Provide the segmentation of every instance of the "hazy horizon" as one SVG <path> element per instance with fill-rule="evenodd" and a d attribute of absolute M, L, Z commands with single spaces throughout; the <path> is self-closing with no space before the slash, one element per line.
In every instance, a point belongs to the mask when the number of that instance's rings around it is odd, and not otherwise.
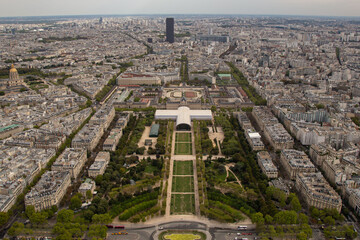
<path fill-rule="evenodd" d="M 225 0 L 221 1 L 211 0 L 199 0 L 195 1 L 185 0 L 180 1 L 152 0 L 138 0 L 134 1 L 124 0 L 105 0 L 101 1 L 95 0 L 78 0 L 74 1 L 66 0 L 61 1 L 45 0 L 35 0 L 31 1 L 25 0 L 3 0 L 0 4 L 0 17 L 19 17 L 42 16 L 60 16 L 83 15 L 187 15 L 191 15 L 195 14 L 204 15 L 266 15 L 311 16 L 346 17 L 359 17 L 360 1 L 356 0 L 304 0 L 300 1 L 296 0 Z"/>

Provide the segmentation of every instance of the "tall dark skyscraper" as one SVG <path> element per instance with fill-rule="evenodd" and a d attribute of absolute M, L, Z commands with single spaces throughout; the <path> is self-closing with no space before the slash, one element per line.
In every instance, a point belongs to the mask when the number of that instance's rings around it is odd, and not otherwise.
<path fill-rule="evenodd" d="M 174 18 L 166 18 L 166 41 L 170 43 L 174 43 Z"/>

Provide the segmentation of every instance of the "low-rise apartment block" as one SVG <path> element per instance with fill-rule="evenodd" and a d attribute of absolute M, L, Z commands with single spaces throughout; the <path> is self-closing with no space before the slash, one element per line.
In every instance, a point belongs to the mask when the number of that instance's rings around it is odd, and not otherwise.
<path fill-rule="evenodd" d="M 278 123 L 277 123 L 273 125 L 266 125 L 264 129 L 264 135 L 272 147 L 276 150 L 288 149 L 293 147 L 294 141 L 292 137 L 290 135 L 285 129 L 282 124 Z"/>
<path fill-rule="evenodd" d="M 76 135 L 73 139 L 71 144 L 73 148 L 85 148 L 90 151 L 91 151 L 95 148 L 102 136 L 104 132 L 104 128 L 99 125 L 96 125 L 86 124 Z"/>
<path fill-rule="evenodd" d="M 237 119 L 240 125 L 244 130 L 250 128 L 252 128 L 252 125 L 250 121 L 245 112 L 241 111 L 239 112 L 234 113 L 234 115 Z"/>
<path fill-rule="evenodd" d="M 107 105 L 103 105 L 91 118 L 89 122 L 89 124 L 94 125 L 99 125 L 103 127 L 105 131 L 107 129 L 114 118 L 115 116 L 115 110 L 113 106 L 108 104 Z"/>
<path fill-rule="evenodd" d="M 252 128 L 250 128 L 245 130 L 245 136 L 253 151 L 259 151 L 264 150 L 264 145 L 261 139 L 261 135 Z"/>
<path fill-rule="evenodd" d="M 300 173 L 311 173 L 316 171 L 315 167 L 308 157 L 305 152 L 292 149 L 285 149 L 281 151 L 280 159 L 281 163 L 285 170 L 288 175 L 293 180 L 295 180 L 297 175 Z"/>
<path fill-rule="evenodd" d="M 264 130 L 265 126 L 270 125 L 274 125 L 278 123 L 279 123 L 276 117 L 274 116 L 269 108 L 264 106 L 255 106 L 253 109 L 252 114 L 255 120 L 261 129 L 262 130 Z"/>
<path fill-rule="evenodd" d="M 103 150 L 111 151 L 115 151 L 116 149 L 116 147 L 119 141 L 122 136 L 122 132 L 123 133 L 121 128 L 116 128 L 112 129 L 109 135 L 105 141 L 104 140 L 103 146 Z"/>
<path fill-rule="evenodd" d="M 72 178 L 76 179 L 85 163 L 87 160 L 87 151 L 84 149 L 66 148 L 64 151 L 57 159 L 53 164 L 51 169 L 54 171 L 69 171 L 71 175 L 71 179 Z"/>
<path fill-rule="evenodd" d="M 40 211 L 44 209 L 47 209 L 54 205 L 59 206 L 60 201 L 61 201 L 65 194 L 67 189 L 71 183 L 71 174 L 67 171 L 57 172 L 59 171 L 46 171 L 42 176 L 38 183 L 32 188 L 30 192 L 26 194 L 25 199 L 25 205 L 27 206 L 31 205 L 35 207 L 35 211 Z"/>
<path fill-rule="evenodd" d="M 319 173 L 299 173 L 296 178 L 296 187 L 300 194 L 303 199 L 309 207 L 313 206 L 320 209 L 335 209 L 339 212 L 341 211 L 342 203 L 341 197 L 337 193 L 327 182 L 323 176 Z"/>
<path fill-rule="evenodd" d="M 110 153 L 108 152 L 99 152 L 94 162 L 90 167 L 88 170 L 88 173 L 89 177 L 94 177 L 94 178 L 98 175 L 102 175 L 105 171 L 108 164 L 110 160 Z"/>
<path fill-rule="evenodd" d="M 261 169 L 265 175 L 269 178 L 277 178 L 278 176 L 278 170 L 276 166 L 274 164 L 270 155 L 267 151 L 262 151 L 257 153 L 257 157 L 258 163 Z"/>

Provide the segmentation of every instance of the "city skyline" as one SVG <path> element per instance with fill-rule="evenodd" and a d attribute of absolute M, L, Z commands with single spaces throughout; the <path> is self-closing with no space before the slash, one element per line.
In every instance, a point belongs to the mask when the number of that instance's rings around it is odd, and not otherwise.
<path fill-rule="evenodd" d="M 151 2 L 144 0 L 134 1 L 120 0 L 122 1 L 106 0 L 101 2 L 93 0 L 80 0 L 75 2 L 67 0 L 61 1 L 48 1 L 42 0 L 32 1 L 16 0 L 16 7 L 11 7 L 15 2 L 8 0 L 4 0 L 0 5 L 0 17 L 33 16 L 73 15 L 131 15 L 135 14 L 139 15 L 156 14 L 198 14 L 261 15 L 286 15 L 309 16 L 340 16 L 359 17 L 358 10 L 360 7 L 360 2 L 355 0 L 342 1 L 338 0 L 317 0 L 294 1 L 274 0 L 270 1 L 260 0 L 256 0 L 252 1 L 248 0 L 236 1 L 232 0 L 218 1 L 213 0 L 207 1 L 191 1 L 187 0 L 181 1 L 172 1 L 156 0 Z"/>

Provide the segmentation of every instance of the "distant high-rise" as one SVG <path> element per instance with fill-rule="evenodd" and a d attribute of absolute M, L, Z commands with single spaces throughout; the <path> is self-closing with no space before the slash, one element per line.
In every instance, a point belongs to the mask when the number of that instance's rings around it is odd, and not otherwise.
<path fill-rule="evenodd" d="M 102 24 L 103 23 L 103 19 L 104 18 L 100 17 L 99 22 L 99 24 Z"/>
<path fill-rule="evenodd" d="M 166 18 L 166 41 L 170 43 L 174 43 L 174 18 Z"/>

